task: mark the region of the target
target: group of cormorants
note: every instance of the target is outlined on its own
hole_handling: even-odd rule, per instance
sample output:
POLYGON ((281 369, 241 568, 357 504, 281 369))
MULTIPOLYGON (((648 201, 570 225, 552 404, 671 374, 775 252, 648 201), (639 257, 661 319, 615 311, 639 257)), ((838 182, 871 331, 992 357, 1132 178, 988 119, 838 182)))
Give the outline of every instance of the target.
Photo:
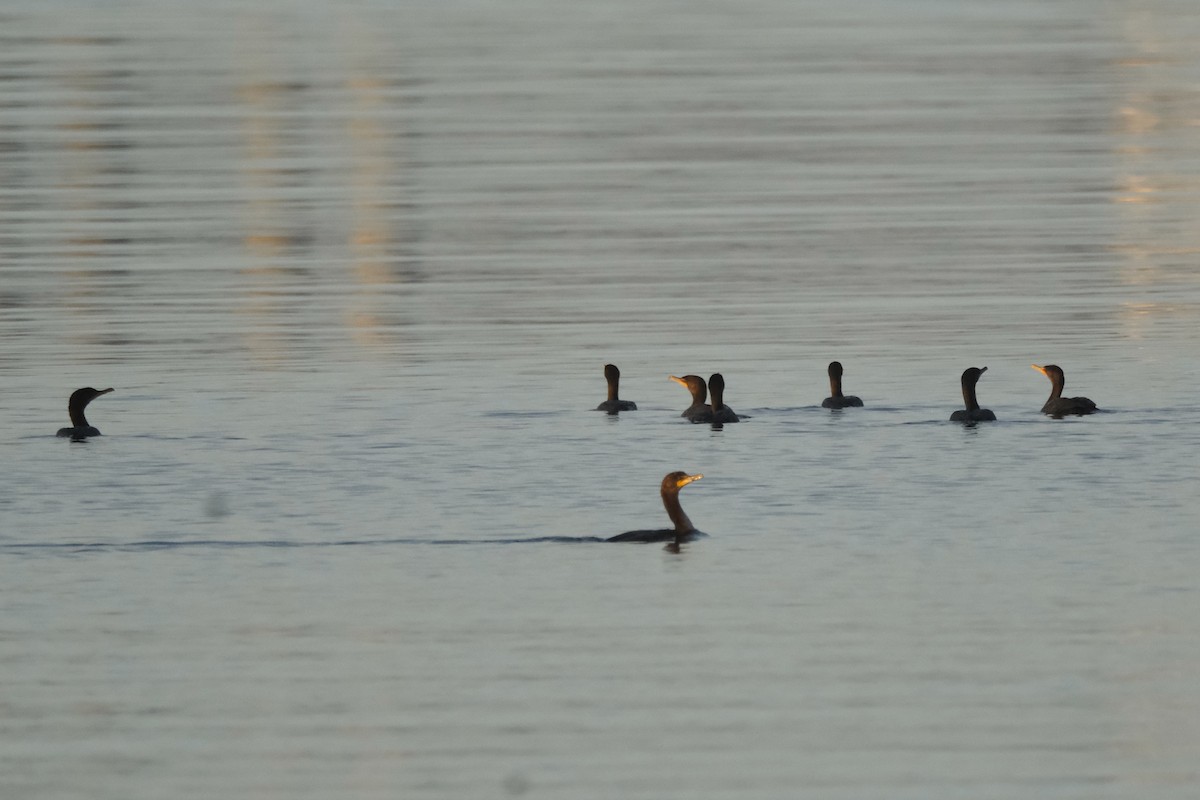
MULTIPOLYGON (((713 373, 707 383, 698 375, 669 376, 669 380, 678 383, 690 392, 693 403, 680 414, 692 422, 721 424, 738 422, 749 417, 739 415, 723 402, 725 383, 721 373, 713 373)), ((1040 411, 1056 418, 1071 415, 1087 415, 1097 410, 1096 403, 1085 397, 1066 398, 1061 396, 1065 385, 1065 374, 1058 365, 1031 365, 1052 381, 1052 392, 1040 411)), ((985 367, 971 367, 962 372, 961 383, 965 408, 953 412, 950 421, 969 422, 996 421, 993 411, 979 407, 975 388, 981 376, 989 368, 985 367)), ((822 408, 839 409, 864 406, 860 397, 843 394, 842 386, 843 366, 839 361, 833 361, 828 366, 831 395, 823 400, 822 408)), ((633 401, 620 400, 618 394, 620 371, 614 364, 608 364, 603 368, 608 386, 608 399, 595 409, 611 414, 638 409, 633 401)))
MULTIPOLYGON (((612 542, 649 542, 668 541, 671 548, 676 549, 681 543, 706 535, 696 530, 682 509, 678 495, 682 487, 703 477, 680 471, 671 473, 664 477, 660 489, 663 504, 674 526, 670 529, 630 531, 605 540, 612 542)), ((669 376, 670 380, 680 384, 690 392, 693 403, 680 414, 695 423, 725 424, 745 419, 723 403, 724 379, 720 373, 713 373, 707 383, 698 375, 669 376)), ((1052 381, 1052 392, 1040 411, 1056 418, 1071 415, 1087 415, 1097 410, 1096 403, 1085 397, 1063 398, 1062 393, 1065 383, 1064 371, 1057 365, 1031 365, 1052 381)), ((992 410, 980 407, 976 395, 976 386, 986 367, 970 367, 962 373, 961 384, 965 408, 952 412, 951 421, 972 423, 997 420, 992 410)), ((862 398, 842 393, 843 365, 836 360, 828 365, 831 395, 822 402, 823 408, 838 409, 863 406, 862 398)), ((606 364, 604 372, 608 385, 608 399, 595 409, 613 414, 637 408, 635 403, 618 399, 619 370, 614 364, 606 364)))
POLYGON ((736 423, 744 419, 723 402, 724 392, 724 379, 720 373, 714 373, 709 378, 707 386, 701 376, 687 375, 683 377, 669 376, 669 379, 680 384, 692 394, 692 404, 680 415, 695 423, 710 423, 715 424, 736 423), (710 398, 706 403, 706 395, 710 398))
MULTIPOLYGON (((662 502, 673 525, 671 529, 634 530, 609 538, 608 542, 669 542, 668 547, 677 549, 680 544, 706 535, 696 529, 682 508, 678 496, 681 488, 704 476, 678 471, 665 475, 660 488, 662 502)), ((714 373, 706 382, 698 375, 668 376, 671 380, 685 387, 691 394, 692 404, 680 415, 696 423, 727 424, 746 419, 724 404, 724 379, 720 373, 714 373)), ((1063 370, 1056 365, 1032 365, 1052 382, 1051 394, 1041 411, 1056 418, 1068 415, 1085 415, 1096 411, 1096 404, 1086 397, 1063 398, 1062 393, 1065 382, 1063 370)), ((88 423, 84 410, 96 397, 113 392, 112 388, 100 390, 87 387, 76 390, 69 398, 68 411, 72 426, 58 430, 57 435, 77 441, 100 435, 100 431, 88 423)), ((965 408, 956 411, 950 416, 951 421, 969 422, 994 421, 996 417, 992 411, 979 407, 974 387, 987 368, 982 368, 970 367, 962 373, 961 382, 965 408)), ((824 408, 838 409, 864 406, 861 398, 843 394, 841 382, 844 367, 835 360, 828 365, 831 395, 822 402, 824 408)), ((612 363, 603 367, 608 389, 608 398, 595 409, 611 414, 638 409, 634 402, 619 400, 620 370, 612 363)))

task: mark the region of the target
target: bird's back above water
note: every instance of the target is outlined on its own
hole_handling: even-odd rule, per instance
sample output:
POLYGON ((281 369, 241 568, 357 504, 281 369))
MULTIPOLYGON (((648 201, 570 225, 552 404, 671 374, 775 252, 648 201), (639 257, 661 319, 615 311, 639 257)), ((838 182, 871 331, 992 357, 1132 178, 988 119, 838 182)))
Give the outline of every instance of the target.
POLYGON ((680 543, 707 536, 697 530, 682 508, 678 496, 681 488, 702 478, 701 474, 690 475, 682 471, 676 471, 664 476, 660 486, 660 493, 663 504, 674 526, 669 529, 647 529, 630 531, 608 538, 607 542, 631 542, 638 543, 661 542, 671 542, 680 543))

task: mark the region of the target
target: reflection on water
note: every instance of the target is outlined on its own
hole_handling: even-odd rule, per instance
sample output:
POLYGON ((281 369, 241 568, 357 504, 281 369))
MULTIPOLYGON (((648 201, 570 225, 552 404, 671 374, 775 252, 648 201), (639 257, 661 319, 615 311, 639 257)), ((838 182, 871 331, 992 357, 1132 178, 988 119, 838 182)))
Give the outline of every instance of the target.
MULTIPOLYGON (((598 25, 523 29, 483 8, 409 9, 391 37, 389 12, 362 10, 332 24, 323 13, 294 14, 275 6, 201 19, 146 12, 163 39, 117 36, 45 37, 33 11, 7 37, 21 51, 7 63, 5 105, 20 113, 2 132, 9 219, 21 224, 6 240, 9 302, 45 310, 30 342, 73 342, 72 358, 88 360, 138 335, 98 335, 71 313, 115 314, 129 305, 171 307, 170 319, 196 325, 214 367, 239 357, 260 368, 287 368, 327 351, 346 358, 446 358, 448 340, 466 344, 452 355, 467 360, 497 325, 512 343, 562 341, 556 321, 583 322, 576 346, 594 342, 607 321, 620 322, 631 347, 665 308, 685 312, 673 335, 686 343, 709 335, 705 323, 719 308, 762 320, 762 343, 795 334, 791 320, 808 314, 823 343, 847 340, 867 316, 864 343, 920 317, 925 331, 977 340, 1011 332, 986 317, 1012 282, 1048 307, 1013 320, 1024 329, 1042 329, 1065 317, 1156 306, 1156 294, 1191 287, 1192 176, 1176 167, 1192 158, 1191 52, 1173 20, 1143 9, 1127 19, 1097 17, 1082 31, 1051 25, 1032 40, 964 50, 948 43, 981 34, 980 12, 875 22, 832 15, 789 26, 793 11, 770 3, 748 17, 717 7, 688 16, 687 34, 663 41, 654 26, 621 34, 606 15, 598 25), (879 319, 866 303, 905 297, 904 313, 879 319), (731 50, 742 58, 716 81, 711 53, 731 50), (967 320, 947 314, 943 299, 972 302, 967 320), (814 296, 861 304, 836 315, 814 296), (1138 293, 1094 307, 1098 292, 1138 293), (60 269, 53 291, 39 278, 60 269), (135 271, 129 280, 112 280, 116 269, 135 271), (729 25, 750 38, 728 41, 729 25), (165 65, 154 47, 175 51, 165 65)), ((116 29, 120 20, 72 6, 82 21, 116 29)), ((997 10, 991 24, 1022 31, 1029 21, 997 10)), ((64 350, 26 351, 37 364, 64 350)), ((899 340, 908 346, 925 338, 915 329, 899 340)), ((1087 328, 1072 343, 1104 333, 1087 328)))
POLYGON ((1165 326, 1175 331, 1196 326, 1198 309, 1194 303, 1179 304, 1178 297, 1194 292, 1198 279, 1192 265, 1200 250, 1200 226, 1191 206, 1200 184, 1200 175, 1195 168, 1195 130, 1200 121, 1200 110, 1186 98, 1193 84, 1194 58, 1192 45, 1179 38, 1182 29, 1176 28, 1170 17, 1141 11, 1130 12, 1121 27, 1131 54, 1118 62, 1120 96, 1115 98, 1113 158, 1119 173, 1116 201, 1121 204, 1120 226, 1111 247, 1125 259, 1120 272, 1123 283, 1139 288, 1140 301, 1128 303, 1121 317, 1125 334, 1132 339, 1150 338, 1149 326, 1165 326))
POLYGON ((0 491, 0 661, 10 693, 0 699, 0 785, 12 796, 277 796, 554 797, 832 796, 1184 797, 1197 785, 1196 471, 1197 183, 1197 8, 1167 0, 1086 10, 1071 2, 818 5, 770 0, 669 5, 508 3, 108 5, 52 0, 0 10, 0 401, 10 471, 0 491), (688 512, 712 537, 673 555, 658 547, 572 546, 663 521, 657 482, 677 468, 708 476, 688 512), (719 430, 688 424, 670 375, 723 373, 745 423, 719 430), (1038 414, 1047 387, 1029 363, 1060 363, 1106 413, 1056 422, 1038 414), (81 445, 55 439, 70 391, 87 384, 117 387, 93 421, 107 434, 81 445), (973 429, 947 423, 968 365, 987 364, 986 402, 1000 421, 973 429), (831 360, 843 361, 867 407, 833 415, 820 408, 831 360), (595 414, 610 360, 638 412, 595 414))

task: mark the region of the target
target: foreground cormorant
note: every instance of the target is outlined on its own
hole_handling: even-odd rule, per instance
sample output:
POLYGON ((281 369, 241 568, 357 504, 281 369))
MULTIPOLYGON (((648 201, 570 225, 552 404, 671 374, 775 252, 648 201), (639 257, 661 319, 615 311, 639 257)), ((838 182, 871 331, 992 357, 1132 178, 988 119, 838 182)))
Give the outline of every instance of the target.
POLYGON ((664 507, 674 525, 673 529, 640 530, 631 531, 608 538, 606 542, 630 542, 643 543, 668 541, 677 544, 707 535, 697 530, 681 507, 678 495, 682 487, 703 477, 701 474, 690 475, 680 470, 666 475, 662 481, 660 491, 664 507))
POLYGON ((707 395, 707 388, 703 379, 695 375, 687 375, 681 378, 671 375, 669 379, 681 385, 691 393, 692 403, 680 416, 687 418, 695 422, 712 422, 712 411, 706 401, 707 395))
POLYGON ((711 403, 711 418, 707 421, 717 424, 740 422, 740 417, 731 408, 723 403, 724 381, 723 376, 719 373, 713 373, 708 382, 708 387, 711 403))
POLYGON ((85 414, 86 407, 96 397, 113 392, 112 388, 101 390, 88 387, 76 390, 69 398, 68 409, 72 427, 59 429, 56 436, 78 439, 101 435, 100 431, 88 423, 85 414))
POLYGON ((1096 404, 1088 398, 1084 397, 1065 398, 1061 396, 1065 383, 1065 374, 1059 366, 1051 364, 1045 366, 1031 365, 1033 369, 1038 370, 1052 381, 1052 392, 1041 410, 1043 413, 1059 418, 1065 415, 1085 415, 1090 414, 1097 410, 1096 404))
POLYGON ((826 398, 822 403, 823 408, 838 409, 850 407, 862 407, 863 403, 860 397, 843 395, 841 381, 843 370, 841 363, 833 360, 828 367, 831 390, 831 396, 826 398))
POLYGON ((976 398, 975 386, 982 374, 987 370, 986 366, 982 368, 971 367, 965 370, 961 377, 962 390, 965 406, 964 410, 955 411, 950 418, 951 421, 969 422, 988 421, 995 421, 996 417, 991 410, 980 408, 976 398))
POLYGON ((608 387, 608 399, 596 407, 596 410, 604 411, 610 414, 615 414, 621 411, 637 410, 636 404, 631 401, 623 401, 618 398, 618 390, 620 375, 619 369, 614 364, 605 364, 604 372, 608 387))

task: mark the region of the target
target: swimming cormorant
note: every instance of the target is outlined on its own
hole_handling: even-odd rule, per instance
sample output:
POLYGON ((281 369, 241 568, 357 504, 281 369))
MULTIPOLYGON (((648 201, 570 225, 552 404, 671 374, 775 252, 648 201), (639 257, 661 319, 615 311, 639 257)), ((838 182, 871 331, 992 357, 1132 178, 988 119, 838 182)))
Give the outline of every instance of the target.
POLYGON ((1097 410, 1096 404, 1088 398, 1084 397, 1065 398, 1061 396, 1065 383, 1065 374, 1059 366, 1051 364, 1045 366, 1031 365, 1033 369, 1038 370, 1052 381, 1052 392, 1041 410, 1044 413, 1060 419, 1063 415, 1085 415, 1090 414, 1097 410))
POLYGON ((615 414, 621 411, 637 410, 636 404, 631 401, 623 401, 618 398, 618 390, 620 375, 619 369, 614 364, 605 364, 604 372, 608 386, 608 399, 597 406, 596 410, 604 411, 610 414, 615 414))
POLYGON ((713 373, 708 382, 708 387, 711 403, 711 418, 707 421, 717 424, 740 422, 740 417, 728 406, 723 404, 724 380, 720 373, 713 373))
POLYGON ((841 381, 843 370, 841 363, 833 360, 828 367, 831 390, 831 396, 826 398, 822 403, 823 408, 838 409, 850 407, 862 407, 863 403, 860 397, 843 395, 841 381))
POLYGON ((965 406, 964 410, 955 411, 950 418, 951 421, 967 422, 990 421, 996 421, 994 413, 990 410, 980 408, 976 398, 975 387, 981 375, 987 370, 986 366, 981 368, 972 367, 965 370, 961 377, 962 390, 965 406))
POLYGON ((691 393, 692 403, 680 416, 687 418, 694 422, 712 422, 712 410, 706 402, 708 392, 705 382, 701 377, 694 375, 687 375, 683 377, 669 376, 669 379, 681 385, 691 393))
POLYGON ((96 397, 113 392, 112 388, 101 390, 88 387, 76 390, 69 398, 68 409, 72 427, 59 429, 57 433, 58 437, 70 437, 74 439, 83 439, 88 437, 101 435, 100 431, 88 423, 85 414, 86 407, 96 397))
POLYGON ((607 539, 606 542, 629 542, 644 543, 669 541, 677 544, 707 535, 697 530, 681 507, 678 495, 682 487, 703 477, 701 474, 690 475, 680 470, 666 475, 662 481, 660 492, 664 506, 674 526, 670 529, 644 530, 629 531, 607 539))

